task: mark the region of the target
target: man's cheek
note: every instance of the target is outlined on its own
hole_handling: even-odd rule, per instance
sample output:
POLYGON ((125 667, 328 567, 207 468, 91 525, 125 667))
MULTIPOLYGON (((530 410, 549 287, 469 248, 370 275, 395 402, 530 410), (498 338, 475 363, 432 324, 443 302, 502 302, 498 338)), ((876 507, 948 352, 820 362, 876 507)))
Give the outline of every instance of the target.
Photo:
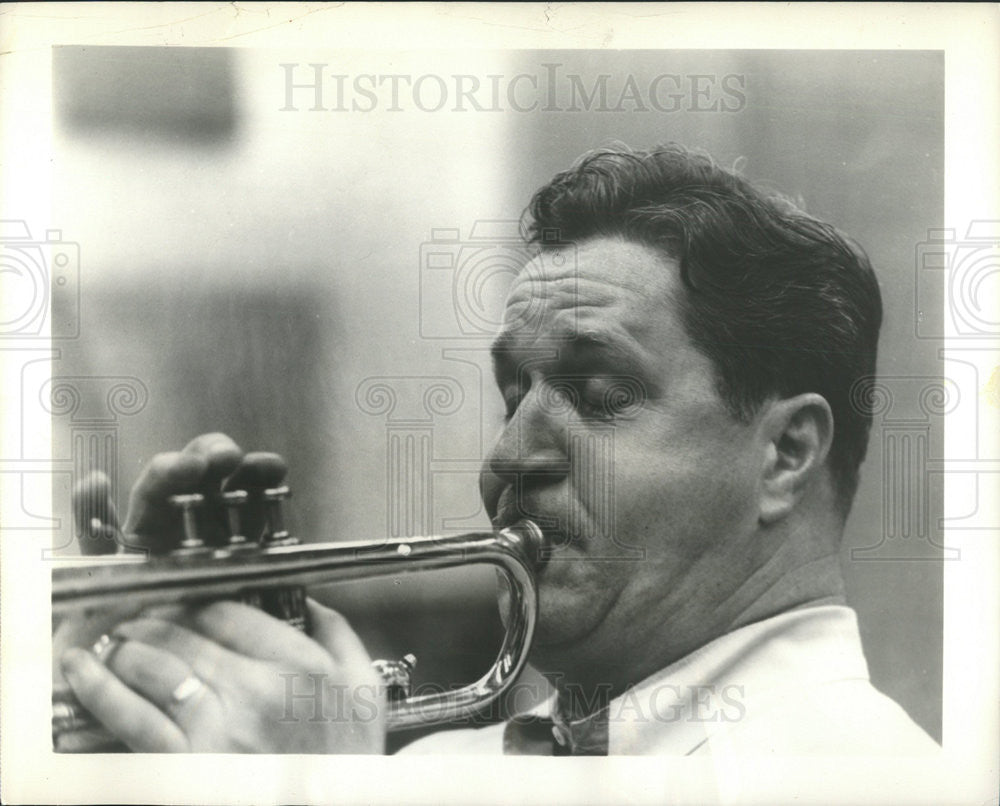
MULTIPOLYGON (((603 611, 604 587, 587 581, 587 576, 566 568, 560 572, 558 581, 543 575, 539 581, 539 622, 537 628, 536 640, 545 643, 561 643, 589 631, 603 611)), ((583 558, 578 562, 587 562, 583 558)))
POLYGON ((619 470, 615 479, 615 488, 622 491, 622 504, 631 517, 636 517, 649 529, 656 525, 671 524, 681 539, 684 534, 694 534, 700 531, 702 526, 711 522, 722 523, 731 521, 733 515, 745 508, 750 492, 745 475, 739 465, 723 456, 690 456, 680 453, 670 453, 668 462, 651 457, 642 470, 629 475, 619 470))

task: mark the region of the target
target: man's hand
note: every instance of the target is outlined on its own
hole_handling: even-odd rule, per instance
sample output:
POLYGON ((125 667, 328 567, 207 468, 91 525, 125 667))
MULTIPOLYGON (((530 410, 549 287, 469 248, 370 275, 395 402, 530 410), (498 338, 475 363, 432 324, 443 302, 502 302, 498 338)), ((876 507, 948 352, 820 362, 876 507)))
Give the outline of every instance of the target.
MULTIPOLYGON (((150 609, 115 625, 99 654, 74 647, 61 653, 61 670, 82 705, 135 752, 203 752, 380 753, 384 751, 384 688, 361 641, 338 613, 308 602, 312 638, 254 608, 234 602, 222 601, 203 606, 150 609)), ((232 440, 218 433, 196 438, 180 452, 160 454, 151 461, 132 490, 124 533, 143 547, 159 554, 178 544, 182 529, 180 514, 167 502, 170 495, 201 492, 208 498, 225 489, 261 489, 278 485, 287 471, 284 461, 275 454, 244 454, 232 440)), ((74 494, 77 523, 86 527, 94 517, 114 518, 106 478, 94 473, 74 494)), ((205 517, 206 543, 225 542, 224 519, 221 512, 205 517)), ((243 530, 252 539, 263 529, 263 512, 250 506, 243 530)))
POLYGON ((173 620, 143 616, 116 626, 112 634, 113 645, 102 654, 103 662, 86 650, 72 649, 63 654, 62 670, 81 703, 114 734, 136 752, 382 753, 384 749, 384 701, 381 684, 359 639, 340 615, 309 602, 315 640, 253 608, 233 602, 220 602, 187 612, 173 620))
MULTIPOLYGON (((206 497, 206 515, 199 524, 204 541, 212 546, 225 543, 226 523, 222 507, 212 501, 220 491, 237 489, 260 490, 279 485, 287 473, 287 465, 281 456, 271 453, 244 453, 230 437, 218 433, 199 436, 193 440, 180 452, 161 453, 153 457, 132 489, 124 532, 142 547, 158 554, 177 546, 182 535, 182 514, 169 501, 170 496, 189 493, 203 493, 206 497)), ((252 539, 258 538, 264 526, 264 515, 261 503, 252 498, 242 515, 245 534, 252 539)))

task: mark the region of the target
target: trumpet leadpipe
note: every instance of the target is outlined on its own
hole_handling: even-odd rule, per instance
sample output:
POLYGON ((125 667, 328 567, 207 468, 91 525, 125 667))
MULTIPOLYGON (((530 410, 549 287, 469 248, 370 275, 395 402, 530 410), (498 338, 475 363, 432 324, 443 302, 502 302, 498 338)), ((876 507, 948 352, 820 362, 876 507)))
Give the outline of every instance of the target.
POLYGON ((496 532, 479 532, 450 536, 431 536, 369 542, 337 542, 210 549, 197 553, 171 554, 146 559, 140 555, 122 555, 102 561, 54 569, 52 576, 52 606, 54 615, 128 602, 137 606, 235 596, 251 591, 334 582, 448 568, 471 563, 494 564, 527 586, 541 551, 541 533, 536 525, 528 521, 496 532))

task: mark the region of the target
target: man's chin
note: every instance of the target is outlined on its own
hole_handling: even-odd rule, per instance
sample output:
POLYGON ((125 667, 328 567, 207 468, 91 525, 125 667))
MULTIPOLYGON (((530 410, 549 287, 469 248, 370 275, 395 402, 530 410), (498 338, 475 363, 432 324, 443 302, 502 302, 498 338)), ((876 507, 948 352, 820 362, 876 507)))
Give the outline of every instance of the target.
MULTIPOLYGON (((544 587, 539 590, 539 602, 538 613, 533 640, 533 653, 542 652, 546 655, 550 653, 561 653, 577 645, 594 631, 600 619, 595 611, 593 602, 575 601, 573 596, 566 591, 549 589, 544 587)), ((498 602, 501 620, 506 629, 509 615, 510 599, 509 592, 502 584, 498 593, 498 602)))

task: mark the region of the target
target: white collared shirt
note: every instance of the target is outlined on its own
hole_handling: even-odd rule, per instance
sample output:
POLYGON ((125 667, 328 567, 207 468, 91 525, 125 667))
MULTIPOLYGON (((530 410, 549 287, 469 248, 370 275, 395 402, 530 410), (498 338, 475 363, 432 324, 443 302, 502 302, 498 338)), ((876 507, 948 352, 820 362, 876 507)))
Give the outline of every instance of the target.
POLYGON ((728 633, 625 691, 598 714, 567 724, 553 713, 555 696, 511 722, 476 729, 446 730, 411 743, 401 753, 472 754, 558 754, 561 748, 589 755, 914 755, 939 752, 939 748, 896 703, 871 686, 854 611, 846 606, 827 605, 788 612, 728 633), (550 733, 556 741, 539 741, 550 733))

